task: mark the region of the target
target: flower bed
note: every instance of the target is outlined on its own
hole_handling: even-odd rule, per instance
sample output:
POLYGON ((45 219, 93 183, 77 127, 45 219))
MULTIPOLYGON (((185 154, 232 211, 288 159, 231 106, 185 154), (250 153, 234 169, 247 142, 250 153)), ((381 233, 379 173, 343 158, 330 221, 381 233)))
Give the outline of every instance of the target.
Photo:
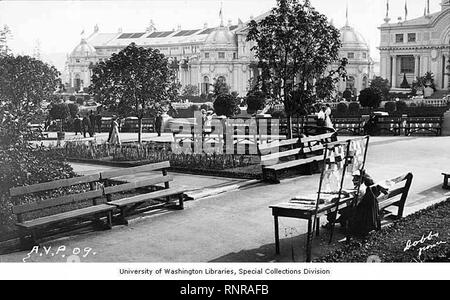
POLYGON ((353 240, 348 244, 322 257, 315 260, 315 262, 367 262, 369 257, 375 257, 383 262, 450 262, 450 199, 444 202, 413 214, 394 223, 393 225, 371 235, 365 240, 353 240))

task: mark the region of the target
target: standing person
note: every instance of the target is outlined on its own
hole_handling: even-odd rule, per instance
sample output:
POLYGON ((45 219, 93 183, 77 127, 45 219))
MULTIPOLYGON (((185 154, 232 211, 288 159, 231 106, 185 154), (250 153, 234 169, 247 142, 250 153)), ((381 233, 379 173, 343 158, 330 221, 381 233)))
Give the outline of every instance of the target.
POLYGON ((161 136, 162 128, 162 116, 161 112, 158 112, 155 119, 155 129, 158 135, 159 138, 161 136))
POLYGON ((325 126, 329 128, 333 128, 333 124, 331 120, 331 115, 332 111, 331 108, 329 104, 326 104, 326 108, 324 114, 325 112, 325 126))
POLYGON ((90 112, 89 119, 91 126, 89 130, 89 133, 91 137, 95 135, 95 131, 96 117, 94 114, 95 113, 91 110, 90 112))
POLYGON ((82 121, 82 132, 84 137, 86 137, 86 132, 88 132, 91 138, 93 136, 92 133, 91 128, 92 126, 90 120, 88 116, 85 116, 82 121))
POLYGON ((317 125, 320 127, 324 127, 325 125, 325 117, 326 119, 325 111, 325 107, 322 107, 319 111, 317 117, 317 125))
POLYGON ((108 138, 108 142, 112 144, 115 144, 120 145, 121 143, 119 133, 119 125, 117 121, 117 117, 113 118, 111 125, 110 137, 108 138))
POLYGON ((97 111, 97 113, 95 117, 95 124, 96 124, 98 129, 98 133, 101 133, 102 131, 102 117, 99 111, 97 111))
POLYGON ((74 123, 73 123, 75 134, 76 135, 77 135, 79 131, 81 135, 83 131, 82 130, 82 121, 79 115, 77 114, 74 119, 74 123))

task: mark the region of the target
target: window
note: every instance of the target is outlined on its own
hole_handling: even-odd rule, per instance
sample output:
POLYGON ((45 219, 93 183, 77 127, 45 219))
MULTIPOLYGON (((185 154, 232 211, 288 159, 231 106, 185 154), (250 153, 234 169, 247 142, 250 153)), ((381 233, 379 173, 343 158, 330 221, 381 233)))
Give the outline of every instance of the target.
POLYGON ((416 42, 416 34, 414 33, 408 33, 408 42, 416 42))
POLYGON ((396 43, 403 43, 404 41, 404 35, 402 34, 396 34, 396 43))
POLYGON ((233 53, 233 59, 237 59, 237 53, 233 53))
POLYGON ((363 59, 367 59, 367 54, 368 53, 364 52, 362 54, 363 59))
POLYGON ((210 55, 209 57, 209 53, 205 53, 205 59, 209 59, 210 55))
POLYGON ((225 59, 225 53, 223 52, 219 52, 218 54, 218 58, 221 59, 225 59))
POLYGON ((355 57, 355 53, 351 52, 350 51, 347 55, 347 58, 350 59, 354 59, 355 57))
POLYGON ((409 56, 407 57, 402 57, 401 60, 401 73, 414 73, 415 61, 413 56, 409 56))
POLYGON ((80 63, 80 60, 78 59, 76 59, 76 63, 80 63))

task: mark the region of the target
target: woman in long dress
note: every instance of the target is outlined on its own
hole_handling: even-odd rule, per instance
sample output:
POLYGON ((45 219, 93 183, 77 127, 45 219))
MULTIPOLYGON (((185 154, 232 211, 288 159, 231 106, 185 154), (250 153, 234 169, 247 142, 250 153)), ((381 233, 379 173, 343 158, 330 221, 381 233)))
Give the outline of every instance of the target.
POLYGON ((109 140, 108 140, 110 144, 116 144, 120 145, 121 143, 119 133, 119 126, 117 120, 118 119, 114 119, 112 123, 111 135, 110 136, 109 140))
POLYGON ((325 110, 325 126, 329 128, 333 128, 333 124, 331 120, 331 115, 332 111, 330 106, 329 105, 328 103, 325 110))

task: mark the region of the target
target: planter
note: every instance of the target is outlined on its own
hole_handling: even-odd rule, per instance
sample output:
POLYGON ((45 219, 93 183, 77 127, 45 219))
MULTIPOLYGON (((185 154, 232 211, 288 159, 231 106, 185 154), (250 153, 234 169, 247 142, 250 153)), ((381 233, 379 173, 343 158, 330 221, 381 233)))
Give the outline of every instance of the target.
POLYGON ((57 132, 57 139, 60 140, 64 140, 65 138, 65 132, 57 132))

